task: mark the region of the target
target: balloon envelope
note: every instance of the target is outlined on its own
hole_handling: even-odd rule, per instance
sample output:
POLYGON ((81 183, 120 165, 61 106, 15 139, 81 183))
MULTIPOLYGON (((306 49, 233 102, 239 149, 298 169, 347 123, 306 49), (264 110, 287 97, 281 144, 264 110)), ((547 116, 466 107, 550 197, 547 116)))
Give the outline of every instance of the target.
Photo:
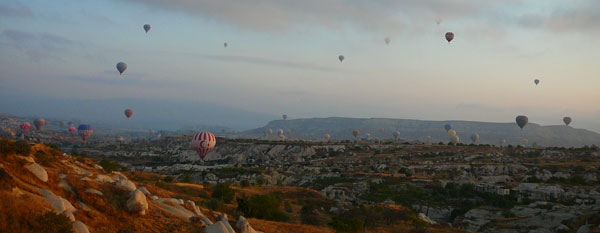
POLYGON ((210 132, 197 132, 193 137, 191 143, 192 148, 197 152, 201 159, 204 159, 209 152, 213 149, 216 144, 216 139, 214 135, 210 132))
POLYGON ((471 135, 471 139, 473 143, 477 143, 478 142, 480 138, 479 134, 475 133, 471 135))
POLYGON ((337 58, 341 61, 339 62, 344 62, 342 61, 346 58, 342 55, 341 55, 337 58))
POLYGON ((123 62, 118 62, 120 63, 117 63, 116 67, 120 74, 122 74, 127 68, 127 64, 123 62))
POLYGON ((72 136, 75 134, 76 130, 77 129, 73 126, 70 126, 72 127, 69 127, 68 131, 71 135, 72 136))
POLYGON ((87 139, 93 132, 92 127, 88 124, 80 124, 77 129, 79 136, 81 137, 83 141, 87 141, 87 139))
POLYGON ((356 137, 360 134, 360 130, 356 129, 355 131, 354 129, 352 133, 354 137, 356 137))
POLYGON ((20 129, 24 131, 25 132, 30 131, 28 130, 32 127, 31 126, 29 122, 23 122, 23 123, 19 125, 20 129))
POLYGON ((449 44, 454 38, 454 33, 452 32, 447 32, 445 35, 445 37, 449 44))
POLYGON ((228 43, 224 43, 224 46, 225 48, 228 47, 228 43))
POLYGON ((288 119, 288 115, 287 114, 283 114, 282 117, 283 120, 287 120, 288 119))
POLYGON ((564 116, 563 121, 565 124, 566 125, 568 126, 572 121, 571 117, 565 117, 564 116))
POLYGON ((330 134, 325 134, 325 137, 324 135, 325 140, 330 140, 331 137, 330 134))
POLYGON ((535 79, 534 82, 537 86, 540 82, 540 80, 539 79, 535 79))
POLYGON ((460 142, 460 138, 457 136, 455 135, 450 137, 450 142, 454 144, 456 144, 460 142))
POLYGON ((445 124, 444 127, 445 130, 448 131, 453 127, 449 124, 445 124))
POLYGON ((452 137, 457 135, 456 131, 454 130, 449 130, 448 132, 448 136, 452 137))
POLYGON ((39 118, 35 120, 34 121, 34 125, 36 129, 37 130, 41 130, 46 123, 46 122, 43 118, 39 118))
POLYGON ((132 109, 127 109, 124 111, 124 115, 125 114, 127 118, 131 118, 131 117, 133 114, 134 113, 132 109))
POLYGON ((526 116, 520 115, 516 117, 516 122, 518 126, 522 129, 523 129, 523 128, 528 122, 528 117, 526 116))
POLYGON ((389 37, 385 38, 384 40, 386 44, 386 45, 390 43, 391 41, 389 37))
POLYGON ((400 137, 401 133, 400 131, 396 131, 394 134, 394 138, 396 139, 400 137))
MULTIPOLYGON (((148 32, 151 28, 152 27, 148 24, 145 24, 143 27, 146 33, 148 33, 148 32)), ((159 33, 160 35, 160 32, 159 33)))

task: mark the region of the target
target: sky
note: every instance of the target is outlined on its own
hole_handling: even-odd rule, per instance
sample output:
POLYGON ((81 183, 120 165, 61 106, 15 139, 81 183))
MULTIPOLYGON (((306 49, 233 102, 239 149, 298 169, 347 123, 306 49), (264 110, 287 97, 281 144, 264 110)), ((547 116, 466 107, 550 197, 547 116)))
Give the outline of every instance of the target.
MULTIPOLYGON (((379 117, 430 120, 467 120, 510 123, 518 115, 528 115, 531 122, 546 125, 562 124, 562 116, 572 116, 574 127, 600 131, 600 4, 594 0, 550 0, 538 1, 516 0, 491 1, 471 0, 371 0, 219 0, 80 0, 76 1, 58 0, 0 1, 0 92, 14 96, 26 96, 30 99, 62 98, 83 100, 132 98, 194 101, 260 113, 278 115, 285 113, 294 118, 341 116, 350 117, 379 117), (114 66, 121 61, 128 63, 128 70, 120 76, 114 66), (456 38, 450 43, 445 42, 444 33, 453 31, 456 38), (153 28, 146 34, 142 27, 149 23, 153 28), (345 61, 339 62, 338 55, 345 55, 345 61), (385 37, 392 39, 388 46, 384 42, 385 37), (532 81, 537 78, 541 81, 537 87, 532 81)), ((16 98, 4 101, 21 102, 16 98)))

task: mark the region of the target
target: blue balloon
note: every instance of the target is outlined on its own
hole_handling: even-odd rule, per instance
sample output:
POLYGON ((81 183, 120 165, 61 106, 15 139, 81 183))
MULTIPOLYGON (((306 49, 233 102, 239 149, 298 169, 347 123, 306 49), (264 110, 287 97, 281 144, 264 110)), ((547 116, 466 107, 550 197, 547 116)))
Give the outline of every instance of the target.
POLYGON ((449 124, 445 124, 444 128, 445 128, 446 131, 448 131, 453 127, 449 124))

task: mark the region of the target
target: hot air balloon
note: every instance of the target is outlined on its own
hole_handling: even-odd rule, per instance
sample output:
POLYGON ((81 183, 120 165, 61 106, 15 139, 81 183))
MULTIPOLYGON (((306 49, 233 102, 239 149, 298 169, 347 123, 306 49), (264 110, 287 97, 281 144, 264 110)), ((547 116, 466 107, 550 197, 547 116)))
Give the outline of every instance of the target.
POLYGON ((391 41, 389 37, 386 37, 384 40, 384 42, 387 44, 385 45, 389 45, 389 44, 391 41))
POLYGON ((34 125, 36 129, 37 130, 41 130, 46 123, 46 122, 43 118, 39 118, 35 120, 34 121, 34 125))
POLYGON ((516 117, 516 122, 517 124, 521 129, 522 130, 524 126, 528 123, 528 117, 526 116, 520 115, 516 117))
POLYGON ((71 135, 72 136, 75 134, 76 130, 77 129, 73 126, 70 126, 68 130, 68 131, 71 135))
POLYGON ((264 132, 268 135, 267 136, 273 133, 273 130, 271 129, 269 129, 264 132))
POLYGON ((126 141, 124 140, 126 139, 122 136, 120 136, 116 139, 120 142, 126 141))
POLYGON ((158 131, 154 133, 154 137, 157 139, 159 139, 163 136, 162 135, 161 131, 158 131))
POLYGON ((450 137, 450 141, 452 144, 456 144, 460 142, 460 138, 457 136, 455 135, 450 137))
POLYGON ((87 138, 93 133, 92 127, 88 124, 80 124, 77 129, 79 135, 85 143, 86 140, 87 142, 87 138))
POLYGON ((454 33, 452 32, 447 32, 445 35, 445 37, 449 44, 454 38, 454 33))
POLYGON ((331 137, 330 134, 325 134, 324 139, 327 141, 329 141, 331 137))
POLYGON ((60 121, 59 124, 62 128, 63 127, 66 125, 66 122, 64 121, 60 121))
POLYGON ((479 134, 475 133, 470 136, 472 137, 470 137, 473 143, 477 143, 478 142, 480 138, 479 134))
POLYGON ((228 47, 228 43, 224 43, 224 46, 225 48, 228 47))
POLYGON ((123 71, 124 73, 127 68, 127 64, 123 62, 118 62, 120 63, 117 63, 116 67, 120 74, 121 75, 122 75, 123 71))
POLYGON ((524 146, 528 144, 528 139, 524 138, 520 140, 522 141, 521 142, 524 146))
POLYGON ((447 136, 453 137, 451 136, 456 136, 457 134, 455 130, 449 130, 447 134, 449 135, 447 136))
POLYGON ((27 132, 28 132, 31 127, 30 123, 28 122, 24 122, 19 125, 19 126, 22 131, 27 132))
POLYGON ((278 135, 279 136, 284 135, 284 130, 283 129, 279 129, 277 133, 278 135))
POLYGON ((355 130, 354 129, 352 133, 355 138, 359 135, 360 135, 360 130, 356 129, 355 130))
POLYGON ((124 115, 125 114, 127 118, 131 118, 133 114, 134 113, 132 109, 127 109, 124 111, 124 115))
POLYGON ((445 124, 444 127, 445 130, 448 131, 453 127, 449 124, 445 124))
POLYGON ((144 29, 147 34, 148 32, 151 28, 152 27, 148 24, 146 24, 143 26, 143 30, 144 29))
POLYGON ((192 148, 197 152, 201 159, 204 159, 209 152, 213 149, 216 144, 216 139, 214 135, 210 132, 197 132, 193 137, 191 143, 192 148))
POLYGON ((393 136, 394 136, 395 139, 398 139, 400 137, 401 133, 400 131, 396 131, 393 136))
POLYGON ((535 85, 537 85, 541 82, 540 81, 539 79, 535 79, 534 81, 535 85))
POLYGON ((342 61, 346 58, 342 55, 341 54, 338 58, 340 62, 344 62, 342 61))
POLYGON ((564 116, 563 121, 565 124, 566 125, 568 126, 572 121, 571 117, 565 117, 564 116))
POLYGON ((283 120, 287 120, 288 119, 288 115, 287 114, 283 114, 282 117, 283 120))
POLYGON ((367 133, 366 136, 369 140, 371 138, 371 134, 369 133, 367 133))
POLYGON ((501 141, 500 139, 500 145, 501 147, 505 145, 506 145, 507 142, 506 139, 502 139, 501 141))

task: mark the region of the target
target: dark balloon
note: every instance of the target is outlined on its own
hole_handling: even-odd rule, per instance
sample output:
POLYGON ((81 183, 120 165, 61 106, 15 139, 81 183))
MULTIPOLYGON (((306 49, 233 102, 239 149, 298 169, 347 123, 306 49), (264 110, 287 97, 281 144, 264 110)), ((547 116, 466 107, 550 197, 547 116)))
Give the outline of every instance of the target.
POLYGON ((563 121, 565 124, 566 125, 568 126, 572 121, 571 117, 565 117, 564 116, 563 121))
POLYGON ((521 115, 516 117, 516 122, 518 126, 522 129, 523 129, 528 122, 528 117, 526 116, 521 115))
POLYGON ((93 132, 93 131, 92 127, 88 124, 80 124, 77 129, 78 131, 79 136, 81 137, 84 142, 88 140, 87 139, 93 132))
POLYGON ((454 38, 454 33, 452 32, 447 32, 445 35, 445 37, 449 44, 454 38))

